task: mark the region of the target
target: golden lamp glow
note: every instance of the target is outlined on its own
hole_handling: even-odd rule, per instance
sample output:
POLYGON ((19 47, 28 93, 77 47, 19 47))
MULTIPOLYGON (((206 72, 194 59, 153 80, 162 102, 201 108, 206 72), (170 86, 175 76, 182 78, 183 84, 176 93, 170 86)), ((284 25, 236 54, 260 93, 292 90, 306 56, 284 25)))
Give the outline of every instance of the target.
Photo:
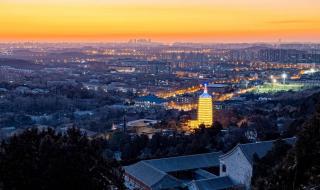
POLYGON ((131 38, 150 38, 157 41, 168 41, 227 42, 276 41, 280 38, 287 41, 320 41, 320 0, 214 0, 112 0, 0 0, 0 22, 1 26, 0 35, 0 41, 33 41, 126 41, 131 38))

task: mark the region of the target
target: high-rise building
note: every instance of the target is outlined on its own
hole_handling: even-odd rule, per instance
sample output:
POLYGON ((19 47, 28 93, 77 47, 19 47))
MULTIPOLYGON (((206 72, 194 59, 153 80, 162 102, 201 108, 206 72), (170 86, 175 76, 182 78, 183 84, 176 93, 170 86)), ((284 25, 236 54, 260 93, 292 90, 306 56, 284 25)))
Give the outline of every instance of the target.
POLYGON ((213 109, 212 96, 208 93, 207 86, 205 83, 203 95, 202 93, 200 96, 198 102, 198 109, 197 120, 194 120, 190 121, 189 126, 194 128, 199 126, 199 125, 203 124, 207 126, 211 126, 213 122, 213 109))

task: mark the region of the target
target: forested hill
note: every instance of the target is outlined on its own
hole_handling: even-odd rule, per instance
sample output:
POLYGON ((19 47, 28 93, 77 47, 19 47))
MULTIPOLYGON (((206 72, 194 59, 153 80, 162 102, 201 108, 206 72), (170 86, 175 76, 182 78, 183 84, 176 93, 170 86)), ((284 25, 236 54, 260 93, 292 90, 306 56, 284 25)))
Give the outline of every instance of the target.
MULTIPOLYGON (((297 132, 297 141, 295 146, 291 147, 281 142, 276 143, 274 147, 264 158, 255 160, 254 171, 252 183, 252 189, 284 189, 288 190, 303 189, 320 189, 320 110, 320 104, 317 104, 315 111, 312 117, 303 123, 300 131, 297 132)), ((314 96, 315 99, 318 96, 314 96)))

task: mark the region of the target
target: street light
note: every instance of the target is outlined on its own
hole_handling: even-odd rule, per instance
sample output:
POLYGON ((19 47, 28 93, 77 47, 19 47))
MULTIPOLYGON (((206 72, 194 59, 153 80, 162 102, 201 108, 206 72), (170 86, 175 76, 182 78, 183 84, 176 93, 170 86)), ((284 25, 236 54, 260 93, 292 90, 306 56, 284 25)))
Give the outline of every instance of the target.
POLYGON ((277 82, 277 80, 273 78, 272 81, 272 87, 274 87, 277 82))
POLYGON ((273 82, 274 76, 272 75, 270 75, 271 84, 273 82))
POLYGON ((273 80, 274 76, 272 75, 270 75, 270 79, 273 80))
POLYGON ((285 73, 284 72, 281 76, 283 80, 283 84, 285 84, 285 81, 287 77, 287 74, 285 73))
POLYGON ((247 90, 249 82, 249 81, 246 80, 245 82, 246 88, 247 90))

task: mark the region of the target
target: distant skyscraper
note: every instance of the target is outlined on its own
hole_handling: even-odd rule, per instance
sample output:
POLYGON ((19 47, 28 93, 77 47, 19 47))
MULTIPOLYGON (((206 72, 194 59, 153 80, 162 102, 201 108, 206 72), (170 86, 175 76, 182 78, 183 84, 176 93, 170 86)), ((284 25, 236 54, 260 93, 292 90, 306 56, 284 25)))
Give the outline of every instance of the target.
POLYGON ((197 120, 194 120, 190 121, 189 126, 195 128, 199 126, 199 125, 203 124, 207 126, 211 126, 213 122, 213 109, 212 96, 208 93, 207 86, 205 83, 203 95, 202 93, 200 96, 198 102, 198 109, 197 120))

